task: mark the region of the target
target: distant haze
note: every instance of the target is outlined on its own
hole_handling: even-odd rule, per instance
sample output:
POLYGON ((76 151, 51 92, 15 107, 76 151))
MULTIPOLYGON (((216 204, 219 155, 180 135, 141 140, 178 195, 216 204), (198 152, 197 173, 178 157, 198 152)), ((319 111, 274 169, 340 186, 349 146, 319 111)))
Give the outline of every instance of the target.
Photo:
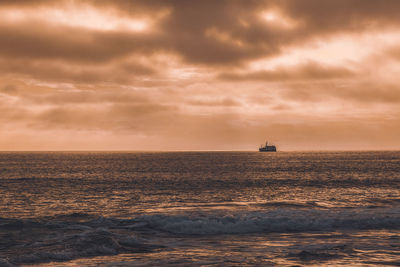
POLYGON ((400 0, 293 0, 271 1, 251 0, 235 1, 187 0, 183 1, 87 0, 22 0, 0 2, 0 150, 255 150, 267 139, 275 143, 280 150, 359 150, 400 149, 400 0))

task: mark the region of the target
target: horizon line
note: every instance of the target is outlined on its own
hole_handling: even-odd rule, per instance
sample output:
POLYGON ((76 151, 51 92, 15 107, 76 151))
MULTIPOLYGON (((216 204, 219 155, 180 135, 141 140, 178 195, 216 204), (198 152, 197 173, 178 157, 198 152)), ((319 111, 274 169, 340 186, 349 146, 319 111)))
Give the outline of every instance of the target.
MULTIPOLYGON (((93 150, 85 149, 72 149, 50 150, 1 150, 0 148, 0 153, 9 152, 146 152, 204 152, 255 152, 264 153, 257 150, 244 149, 240 150, 241 149, 233 150, 235 149, 229 150, 206 150, 208 149, 200 150, 133 150, 125 149, 121 150, 99 149, 91 149, 93 150)), ((393 152, 400 151, 400 149, 344 149, 340 150, 324 149, 316 150, 312 149, 300 150, 279 150, 274 153, 285 152, 375 152, 380 152, 389 151, 393 152)))

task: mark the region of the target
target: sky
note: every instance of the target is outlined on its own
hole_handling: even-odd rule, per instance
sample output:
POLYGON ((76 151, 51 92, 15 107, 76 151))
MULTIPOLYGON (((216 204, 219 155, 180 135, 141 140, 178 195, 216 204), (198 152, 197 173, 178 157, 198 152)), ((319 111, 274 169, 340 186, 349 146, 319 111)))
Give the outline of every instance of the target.
POLYGON ((278 1, 246 0, 183 0, 179 1, 91 0, 1 0, 0 6, 0 150, 255 150, 268 139, 277 145, 278 150, 400 150, 400 0, 282 0, 278 1))

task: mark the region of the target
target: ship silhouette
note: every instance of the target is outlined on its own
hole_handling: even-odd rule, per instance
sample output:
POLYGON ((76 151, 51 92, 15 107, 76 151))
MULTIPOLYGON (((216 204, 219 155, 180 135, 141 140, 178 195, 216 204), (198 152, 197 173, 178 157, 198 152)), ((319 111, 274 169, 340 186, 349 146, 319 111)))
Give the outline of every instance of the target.
POLYGON ((260 146, 259 151, 260 152, 275 152, 277 151, 276 146, 271 144, 270 146, 267 140, 264 147, 264 145, 262 145, 260 146))

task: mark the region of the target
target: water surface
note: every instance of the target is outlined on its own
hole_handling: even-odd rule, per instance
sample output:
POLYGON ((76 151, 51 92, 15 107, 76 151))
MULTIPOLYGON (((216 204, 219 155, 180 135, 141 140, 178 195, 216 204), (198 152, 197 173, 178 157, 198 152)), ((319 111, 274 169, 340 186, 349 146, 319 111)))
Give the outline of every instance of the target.
POLYGON ((0 158, 0 265, 12 265, 29 264, 77 266, 103 264, 112 266, 119 265, 260 265, 372 265, 376 264, 395 265, 400 263, 400 152, 287 152, 269 153, 247 152, 171 152, 167 153, 37 152, 2 152, 0 158))

